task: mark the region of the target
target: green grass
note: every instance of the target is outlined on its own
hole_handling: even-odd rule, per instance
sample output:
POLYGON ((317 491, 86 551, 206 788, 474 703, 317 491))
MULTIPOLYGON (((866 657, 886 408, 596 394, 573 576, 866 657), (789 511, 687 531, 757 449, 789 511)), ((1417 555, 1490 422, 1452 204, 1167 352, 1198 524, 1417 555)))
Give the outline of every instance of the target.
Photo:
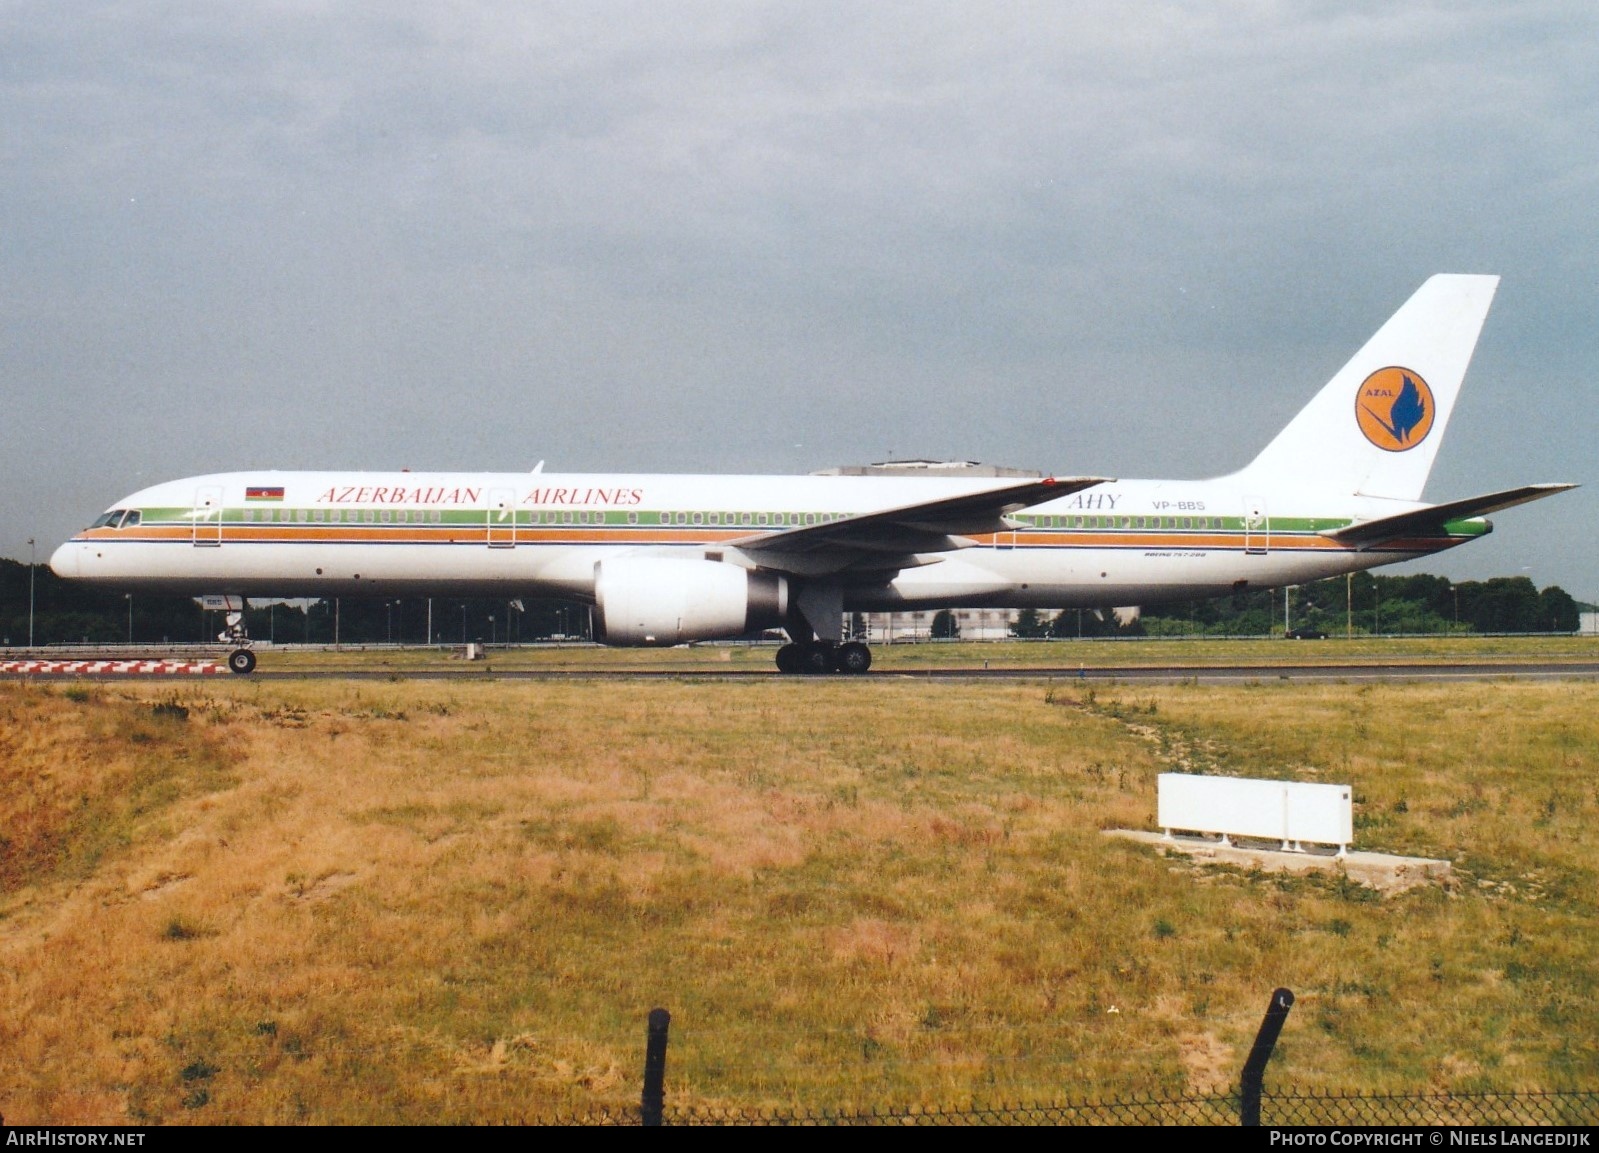
MULTIPOLYGON (((1506 662, 1599 660, 1599 636, 1518 637, 1506 636, 1375 637, 1358 635, 1351 639, 1333 637, 1323 641, 1288 641, 1277 638, 1004 641, 873 644, 874 669, 887 672, 954 667, 1098 669, 1155 665, 1201 666, 1223 664, 1271 666, 1277 664, 1506 662)), ((648 670, 717 672, 754 670, 775 672, 776 644, 700 644, 667 649, 609 649, 586 645, 537 645, 489 649, 487 660, 468 664, 455 656, 455 648, 349 647, 335 651, 304 649, 260 649, 262 671, 390 670, 397 675, 420 669, 442 669, 487 676, 497 670, 606 671, 648 670)))

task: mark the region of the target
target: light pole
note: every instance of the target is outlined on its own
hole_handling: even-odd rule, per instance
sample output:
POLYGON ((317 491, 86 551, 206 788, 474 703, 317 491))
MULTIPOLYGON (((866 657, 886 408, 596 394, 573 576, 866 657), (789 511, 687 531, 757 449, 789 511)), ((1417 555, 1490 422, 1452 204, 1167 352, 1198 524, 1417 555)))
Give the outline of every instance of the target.
POLYGON ((128 604, 128 642, 131 647, 133 641, 133 593, 125 594, 128 604))
POLYGON ((385 601, 386 615, 386 643, 392 645, 393 640, 392 619, 392 614, 393 602, 385 601))
POLYGON ((30 548, 30 591, 29 614, 29 639, 28 644, 30 651, 34 646, 35 589, 36 570, 35 539, 29 538, 27 542, 30 548))

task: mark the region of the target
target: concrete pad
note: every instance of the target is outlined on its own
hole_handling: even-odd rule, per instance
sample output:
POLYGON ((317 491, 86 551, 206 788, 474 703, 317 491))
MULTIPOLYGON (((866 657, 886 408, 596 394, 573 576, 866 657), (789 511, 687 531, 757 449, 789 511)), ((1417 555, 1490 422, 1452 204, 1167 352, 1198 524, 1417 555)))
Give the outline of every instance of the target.
POLYGON ((1451 869, 1450 861, 1353 851, 1339 859, 1331 849, 1284 853, 1278 846, 1235 842, 1226 847, 1216 840, 1198 836, 1178 835, 1168 839, 1160 832, 1112 829, 1103 831, 1104 835, 1151 845, 1168 854, 1179 853, 1200 861, 1273 871, 1303 873, 1314 871, 1339 872, 1386 895, 1445 878, 1451 869))

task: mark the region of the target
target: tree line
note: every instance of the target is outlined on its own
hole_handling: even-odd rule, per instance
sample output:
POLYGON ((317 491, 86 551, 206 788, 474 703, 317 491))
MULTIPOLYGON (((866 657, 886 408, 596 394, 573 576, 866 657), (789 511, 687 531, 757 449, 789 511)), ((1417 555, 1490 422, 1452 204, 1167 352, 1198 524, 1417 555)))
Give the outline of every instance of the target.
POLYGON ((1339 636, 1347 635, 1482 633, 1570 633, 1578 630, 1583 606, 1556 584, 1540 590, 1525 576, 1454 582, 1436 575, 1381 576, 1363 572, 1290 588, 1284 589, 1252 591, 1228 597, 1145 607, 1136 620, 1121 622, 1110 612, 1068 609, 1052 616, 1024 609, 1011 631, 1021 637, 1233 635, 1279 635, 1290 628, 1339 636))

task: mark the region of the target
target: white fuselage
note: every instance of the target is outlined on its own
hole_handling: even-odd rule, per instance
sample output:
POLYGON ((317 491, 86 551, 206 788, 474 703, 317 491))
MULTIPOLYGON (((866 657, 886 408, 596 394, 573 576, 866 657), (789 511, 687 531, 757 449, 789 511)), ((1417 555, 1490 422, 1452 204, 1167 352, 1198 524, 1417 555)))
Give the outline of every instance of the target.
MULTIPOLYGON (((640 555, 709 559, 750 569, 763 568, 763 555, 739 549, 739 540, 1008 485, 1004 480, 906 477, 469 474, 260 472, 202 476, 153 486, 118 502, 112 523, 81 531, 55 553, 51 563, 59 575, 125 591, 258 597, 448 595, 549 596, 592 600, 598 561, 640 555)), ((1100 607, 1178 601, 1304 582, 1426 555, 1488 531, 1481 520, 1465 535, 1433 535, 1357 549, 1320 535, 1322 530, 1419 505, 1351 497, 1333 509, 1307 492, 1247 492, 1231 478, 1204 481, 1112 481, 1018 512, 1011 530, 974 536, 969 547, 929 555, 874 572, 867 566, 798 576, 839 582, 845 611, 948 607, 1100 607)))

